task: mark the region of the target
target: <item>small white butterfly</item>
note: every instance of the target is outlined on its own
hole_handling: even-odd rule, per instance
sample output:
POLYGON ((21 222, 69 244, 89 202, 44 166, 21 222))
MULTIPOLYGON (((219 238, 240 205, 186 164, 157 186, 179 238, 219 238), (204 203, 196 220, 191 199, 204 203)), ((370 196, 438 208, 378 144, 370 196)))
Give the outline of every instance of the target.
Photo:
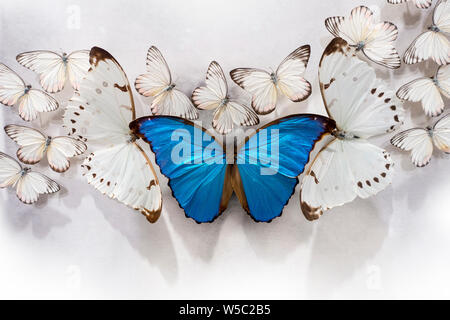
POLYGON ((171 74, 168 66, 160 51, 154 45, 148 49, 146 64, 147 66, 147 73, 141 75, 136 78, 135 85, 136 90, 142 95, 148 97, 155 97, 150 107, 153 114, 160 115, 166 115, 177 116, 189 119, 197 119, 199 115, 197 110, 193 105, 189 98, 182 92, 174 88, 176 86, 172 81, 171 74))
POLYGON ((251 126, 259 123, 259 118, 252 109, 231 99, 228 94, 228 86, 222 69, 216 61, 210 63, 207 71, 206 80, 206 86, 196 88, 192 95, 192 100, 198 109, 215 110, 212 125, 215 130, 221 134, 226 134, 232 131, 234 125, 244 126, 251 126))
POLYGON ((56 110, 59 106, 57 101, 52 97, 43 91, 31 88, 31 85, 26 85, 24 81, 13 71, 4 64, 0 63, 0 102, 5 105, 10 106, 18 105, 18 110, 21 118, 26 121, 31 121, 37 118, 39 112, 50 112, 56 110))
POLYGON ((402 86, 397 92, 397 96, 401 99, 413 102, 421 102, 424 111, 427 116, 439 116, 444 110, 445 105, 443 100, 442 95, 450 99, 450 65, 446 65, 438 68, 438 69, 434 77, 430 78, 423 77, 412 81, 402 86))
POLYGON ((330 17, 325 20, 325 25, 330 33, 347 41, 350 46, 355 47, 358 51, 362 51, 367 58, 376 63, 391 69, 399 68, 401 64, 400 56, 394 46, 398 33, 397 27, 392 22, 385 22, 375 23, 372 11, 368 7, 360 6, 353 9, 349 17, 347 18, 339 16, 335 17, 330 17))
POLYGON ((393 4, 399 4, 407 2, 414 2, 414 3, 418 8, 425 9, 430 7, 432 3, 432 0, 387 0, 388 3, 393 4))
POLYGON ((17 156, 20 161, 26 164, 35 164, 41 161, 46 153, 50 168, 55 171, 61 173, 67 171, 71 165, 68 159, 82 154, 86 151, 87 147, 83 142, 70 137, 61 136, 52 138, 53 137, 47 137, 37 130, 28 127, 16 125, 7 125, 4 129, 7 135, 19 145, 17 156))
POLYGON ((405 53, 403 59, 406 64, 414 64, 426 60, 431 59, 440 65, 444 65, 450 63, 450 44, 447 35, 450 31, 450 1, 446 0, 441 0, 436 5, 433 12, 432 24, 428 29, 428 30, 417 37, 408 48, 405 53))
POLYGON ((60 186, 56 182, 42 174, 36 172, 32 172, 30 168, 23 168, 16 160, 0 151, 0 188, 5 188, 9 186, 16 189, 16 193, 19 200, 26 204, 31 204, 37 201, 40 194, 49 194, 57 192, 60 190, 60 186))
POLYGON ((433 127, 421 128, 413 128, 399 133, 391 139, 391 144, 405 151, 411 151, 411 159, 413 164, 418 167, 424 167, 430 162, 433 151, 433 144, 440 150, 446 153, 450 153, 450 114, 447 115, 438 120, 433 127))
POLYGON ((303 178, 300 193, 301 209, 308 220, 318 219, 325 210, 353 201, 357 196, 364 199, 376 194, 384 189, 391 183, 393 170, 393 162, 388 152, 370 142, 370 138, 393 130, 403 122, 404 112, 401 102, 396 98, 395 94, 384 81, 377 79, 375 70, 366 63, 355 56, 346 42, 339 38, 335 38, 325 50, 320 63, 319 72, 319 78, 322 97, 329 117, 335 120, 337 129, 332 135, 332 139, 326 143, 312 161, 303 178))
POLYGON ((267 114, 275 110, 278 98, 279 92, 287 97, 294 102, 299 102, 308 98, 311 93, 311 84, 303 78, 310 56, 310 45, 305 45, 296 49, 283 60, 275 72, 268 72, 262 69, 246 68, 238 68, 231 71, 230 75, 233 81, 252 95, 252 106, 257 113, 262 115, 267 114))
POLYGON ((45 91, 51 93, 55 93, 60 91, 64 88, 67 77, 75 90, 78 90, 80 82, 85 76, 90 66, 89 61, 89 50, 83 50, 75 51, 68 55, 64 53, 60 55, 52 51, 40 50, 36 51, 25 52, 17 55, 16 60, 25 67, 39 74, 40 78, 40 84, 45 91))

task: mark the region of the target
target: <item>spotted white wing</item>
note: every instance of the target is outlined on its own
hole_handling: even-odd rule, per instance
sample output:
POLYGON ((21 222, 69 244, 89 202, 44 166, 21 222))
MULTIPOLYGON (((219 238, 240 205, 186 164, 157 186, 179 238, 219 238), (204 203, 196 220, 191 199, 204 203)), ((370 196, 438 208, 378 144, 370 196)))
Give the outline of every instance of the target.
POLYGON ((25 174, 19 178, 16 184, 16 193, 19 200, 26 204, 31 204, 36 202, 41 194, 50 194, 58 192, 60 190, 60 186, 56 182, 44 175, 37 172, 32 172, 30 171, 25 174))
POLYGON ((22 79, 13 71, 8 67, 2 63, 0 63, 0 102, 5 105, 10 106, 15 105, 20 97, 25 93, 26 85, 22 79))
POLYGON ((448 153, 450 153, 450 114, 447 114, 447 115, 443 117, 438 121, 436 123, 433 128, 433 141, 435 146, 442 151, 448 153))
POLYGON ((392 179, 393 165, 390 155, 384 150, 369 143, 364 139, 344 140, 334 139, 320 151, 306 172, 302 181, 300 195, 300 202, 302 211, 307 219, 311 221, 319 218, 325 211, 334 207, 343 205, 352 201, 357 197, 364 199, 376 194, 384 189, 390 184, 392 179))
POLYGON ((319 70, 319 79, 322 96, 329 116, 335 120, 339 130, 352 134, 360 138, 366 138, 392 131, 402 123, 404 118, 404 110, 402 104, 396 96, 394 91, 388 88, 387 84, 376 77, 375 70, 366 63, 354 56, 347 42, 339 38, 335 38, 326 48, 321 60, 319 70))
POLYGON ((70 168, 70 163, 69 158, 71 158, 82 154, 86 151, 87 147, 85 143, 81 141, 71 137, 60 136, 58 137, 52 138, 47 150, 47 157, 50 168, 55 171, 61 173, 66 171, 70 168))
POLYGON ((40 50, 36 51, 25 52, 17 55, 16 60, 25 67, 39 74, 41 87, 47 92, 54 93, 61 91, 64 87, 66 79, 66 67, 62 57, 58 54, 51 51, 40 50))
POLYGON ((278 95, 277 88, 272 79, 270 74, 264 70, 251 68, 238 68, 230 71, 230 76, 235 83, 252 95, 252 101, 251 105, 257 114, 263 115, 271 113, 276 107, 278 95))
POLYGON ((388 3, 393 4, 399 4, 407 2, 413 2, 418 8, 425 9, 430 7, 432 3, 432 0, 387 0, 388 3))
POLYGON ((27 164, 35 164, 41 161, 43 157, 45 152, 46 142, 46 137, 42 133, 35 129, 23 126, 15 125, 8 125, 4 128, 7 135, 20 146, 17 152, 17 156, 20 161, 27 164))
POLYGON ((422 167, 427 165, 430 161, 433 151, 433 145, 432 140, 427 130, 422 128, 414 128, 399 133, 394 136, 391 140, 391 144, 403 150, 411 152, 411 159, 413 164, 418 167, 422 167))
POLYGON ((75 90, 79 90, 80 83, 87 73, 90 67, 89 58, 89 50, 79 50, 73 52, 67 56, 67 72, 69 80, 72 86, 75 90))
POLYGON ((64 116, 64 123, 72 135, 88 142, 92 152, 83 163, 84 174, 88 182, 105 195, 139 211, 151 222, 155 222, 159 217, 162 205, 161 190, 153 167, 148 157, 137 143, 128 126, 131 121, 135 119, 135 108, 131 88, 123 70, 115 59, 107 52, 101 48, 93 47, 90 52, 91 68, 86 77, 81 83, 79 91, 71 100, 64 116))
POLYGON ((304 45, 295 50, 285 58, 279 66, 276 72, 277 85, 281 92, 294 102, 299 102, 308 98, 311 93, 311 85, 303 76, 307 66, 310 56, 310 45, 304 45))
POLYGON ((360 6, 353 9, 348 18, 340 17, 330 17, 325 20, 325 26, 334 36, 342 38, 352 46, 360 48, 367 57, 374 62, 383 66, 393 69, 400 67, 400 58, 394 46, 398 33, 397 27, 393 24, 388 22, 375 23, 372 12, 368 7, 360 6))
POLYGON ((0 152, 0 188, 5 188, 9 186, 13 186, 18 181, 21 176, 22 167, 16 160, 2 152, 0 152))

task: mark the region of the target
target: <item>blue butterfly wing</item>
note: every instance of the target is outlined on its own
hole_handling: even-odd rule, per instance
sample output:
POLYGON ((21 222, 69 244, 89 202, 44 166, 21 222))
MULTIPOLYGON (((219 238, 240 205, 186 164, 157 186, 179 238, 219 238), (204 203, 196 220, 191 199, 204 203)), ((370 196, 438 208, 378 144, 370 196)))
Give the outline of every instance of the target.
POLYGON ((294 192, 298 181, 298 177, 303 171, 309 160, 309 155, 315 144, 325 134, 330 132, 335 126, 334 121, 323 116, 307 114, 300 114, 281 118, 263 127, 247 140, 236 155, 237 166, 240 177, 236 178, 233 186, 243 206, 256 222, 268 222, 281 215, 283 209, 294 192))
POLYGON ((226 208, 226 204, 232 192, 230 187, 225 182, 227 172, 226 155, 221 145, 208 134, 191 122, 181 118, 165 116, 151 116, 138 119, 130 124, 130 128, 138 135, 148 142, 155 155, 156 162, 165 176, 169 179, 169 184, 174 196, 189 218, 193 218, 197 223, 211 222, 226 208))

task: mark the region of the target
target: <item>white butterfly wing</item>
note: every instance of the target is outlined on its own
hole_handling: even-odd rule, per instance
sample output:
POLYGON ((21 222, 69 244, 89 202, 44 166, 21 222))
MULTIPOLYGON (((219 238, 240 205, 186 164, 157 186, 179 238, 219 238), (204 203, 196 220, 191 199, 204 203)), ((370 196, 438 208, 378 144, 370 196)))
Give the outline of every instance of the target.
POLYGON ((302 78, 305 71, 310 57, 310 45, 304 45, 295 50, 285 58, 279 66, 276 72, 277 82, 278 87, 282 93, 288 97, 292 102, 299 102, 308 98, 311 93, 311 84, 306 79, 302 78))
POLYGON ((159 50, 154 46, 153 46, 148 49, 146 62, 147 68, 147 73, 139 76, 136 78, 135 85, 136 90, 142 95, 147 97, 151 96, 155 96, 163 92, 164 89, 171 85, 171 74, 168 66, 163 56, 159 50))
POLYGON ((20 161, 27 164, 35 164, 41 161, 44 155, 45 149, 46 137, 42 133, 37 130, 23 126, 15 125, 8 125, 4 128, 7 135, 19 145, 19 149, 17 151, 17 156, 20 161))
POLYGON ((357 197, 366 198, 376 194, 386 188, 391 182, 392 178, 393 164, 389 154, 384 150, 369 143, 363 139, 347 140, 335 139, 323 148, 311 164, 302 181, 300 196, 301 209, 308 220, 316 220, 327 210, 353 201, 357 197))
POLYGON ((368 8, 364 6, 358 6, 352 10, 350 16, 346 18, 338 16, 336 17, 330 17, 325 20, 325 25, 329 32, 335 36, 343 39, 351 45, 356 46, 359 42, 364 41, 367 39, 371 32, 373 24, 373 15, 372 11, 368 8))
POLYGON ((342 131, 348 132, 361 138, 366 138, 388 132, 393 130, 402 123, 404 116, 403 106, 392 90, 388 88, 387 84, 377 78, 373 68, 353 55, 351 49, 343 39, 335 38, 326 48, 321 60, 319 70, 319 78, 322 95, 329 116, 335 120, 338 128, 342 131))
POLYGON ((67 60, 67 73, 71 84, 74 89, 78 91, 80 83, 87 73, 90 67, 89 58, 89 50, 78 50, 80 51, 75 51, 68 55, 67 60))
POLYGON ((255 112, 250 108, 235 101, 231 101, 226 104, 220 107, 214 112, 213 123, 213 128, 221 134, 226 134, 232 131, 235 125, 240 126, 250 126, 255 125, 259 123, 259 119, 255 112))
POLYGON ((228 92, 228 88, 224 73, 222 69, 219 64, 215 61, 210 63, 207 71, 206 80, 206 86, 196 88, 192 95, 192 100, 195 106, 200 109, 212 110, 217 108, 220 104, 223 99, 227 98, 228 92))
POLYGON ((58 137, 52 138, 50 145, 48 146, 47 153, 48 162, 51 169, 57 172, 61 173, 66 171, 70 168, 70 163, 68 159, 82 154, 86 151, 87 147, 86 144, 79 140, 69 137, 60 136, 62 137, 58 137))
POLYGON ((130 135, 129 122, 135 119, 134 103, 131 89, 124 71, 117 62, 109 53, 102 49, 95 47, 90 52, 91 69, 81 84, 79 92, 71 100, 64 117, 65 126, 69 128, 71 134, 89 142, 93 152, 84 161, 85 175, 89 183, 109 197, 117 200, 139 211, 146 216, 149 221, 154 222, 158 219, 162 206, 161 190, 154 170, 147 156, 136 142, 134 137, 130 135))
POLYGON ((15 59, 23 66, 39 74, 40 78, 40 83, 45 92, 54 93, 61 91, 64 87, 66 79, 66 67, 61 56, 59 54, 49 51, 40 51, 25 52, 18 55, 15 59))
POLYGON ((432 140, 427 130, 420 128, 414 128, 399 133, 391 139, 391 144, 403 150, 411 152, 411 159, 414 165, 418 167, 422 167, 427 165, 430 161, 433 151, 433 145, 432 140))
POLYGON ((235 83, 252 95, 252 106, 256 113, 262 115, 270 113, 275 109, 278 95, 276 86, 273 82, 270 74, 264 70, 249 68, 238 68, 230 71, 230 76, 235 83))
POLYGON ((21 172, 22 168, 20 164, 16 160, 2 152, 0 152, 0 188, 4 188, 9 186, 13 186, 18 181, 21 176, 21 172))
POLYGON ((431 5, 432 4, 432 0, 387 0, 388 3, 393 4, 398 4, 407 2, 412 1, 415 3, 416 7, 423 9, 429 8, 431 5))
POLYGON ((441 93, 448 98, 450 98, 450 65, 446 65, 444 66, 440 66, 438 69, 436 76, 437 84, 441 93))
POLYGON ((380 65, 393 69, 399 68, 401 64, 401 59, 394 45, 398 35, 398 28, 392 23, 386 22, 375 24, 372 31, 369 35, 362 50, 365 55, 371 60, 380 65))
POLYGON ((446 0, 440 0, 436 5, 436 6, 433 13, 433 24, 439 28, 439 30, 440 30, 446 33, 450 33, 450 1, 446 0))
POLYGON ((16 193, 19 200, 26 204, 31 204, 37 201, 40 194, 50 194, 60 191, 60 186, 56 182, 42 174, 35 172, 28 172, 18 179, 16 186, 16 193))
POLYGON ((444 34, 440 32, 428 31, 418 36, 408 48, 405 53, 403 59, 406 64, 414 64, 426 60, 430 59, 434 60, 437 64, 442 65, 448 64, 450 61, 449 52, 450 54, 450 45, 449 41, 444 34))
POLYGON ((440 119, 434 126, 433 129, 433 141, 436 147, 442 151, 448 153, 450 153, 450 114, 448 114, 440 119))
POLYGON ((58 102, 52 97, 46 93, 42 91, 35 89, 30 89, 27 93, 21 96, 18 101, 18 111, 21 118, 26 121, 30 121, 35 120, 40 112, 48 112, 55 111, 59 106, 58 102))
POLYGON ((399 88, 397 92, 397 96, 401 99, 413 102, 421 102, 425 113, 428 116, 437 116, 443 112, 444 108, 444 102, 442 98, 441 93, 439 89, 431 78, 419 78, 408 83, 399 88))
POLYGON ((23 80, 13 71, 4 64, 0 63, 0 102, 5 105, 12 106, 16 104, 18 100, 25 92, 26 86, 23 80))
POLYGON ((194 106, 190 99, 182 92, 177 89, 173 88, 158 95, 152 102, 150 107, 153 114, 158 115, 164 115, 175 116, 193 120, 197 119, 199 115, 197 110, 194 106))

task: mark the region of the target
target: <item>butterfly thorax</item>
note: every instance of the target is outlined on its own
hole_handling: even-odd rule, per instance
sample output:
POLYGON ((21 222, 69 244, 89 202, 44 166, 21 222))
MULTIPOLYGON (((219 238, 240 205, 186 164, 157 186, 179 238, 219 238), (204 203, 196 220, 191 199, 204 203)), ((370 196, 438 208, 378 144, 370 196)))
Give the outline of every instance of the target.
POLYGON ((432 24, 428 29, 433 32, 440 32, 440 30, 436 25, 432 24))
POLYGON ((67 64, 68 59, 68 55, 65 53, 63 53, 62 58, 63 63, 66 64, 67 64))
POLYGON ((22 169, 20 173, 20 174, 22 177, 26 175, 27 173, 31 171, 31 169, 26 167, 22 169))
POLYGON ((164 89, 164 91, 169 91, 173 89, 176 85, 172 83, 173 84, 171 84, 164 89))
POLYGON ((221 100, 219 107, 219 108, 228 104, 229 100, 229 98, 227 95, 225 98, 221 100))
POLYGON ((32 88, 31 85, 27 85, 24 90, 24 94, 27 94, 31 89, 32 88))
POLYGON ((272 83, 273 82, 276 86, 278 81, 278 80, 277 76, 273 71, 270 75, 272 83))
POLYGON ((139 138, 137 135, 132 132, 130 132, 129 136, 128 143, 132 143, 136 142, 139 138))
POLYGON ((337 129, 335 129, 332 133, 332 135, 338 139, 343 140, 349 140, 358 139, 360 138, 352 133, 337 129))
POLYGON ((433 136, 433 128, 431 126, 427 126, 425 129, 430 137, 432 138, 433 136))
POLYGON ((361 41, 357 43, 356 46, 355 45, 357 51, 359 51, 363 49, 365 45, 365 42, 363 41, 361 41))

